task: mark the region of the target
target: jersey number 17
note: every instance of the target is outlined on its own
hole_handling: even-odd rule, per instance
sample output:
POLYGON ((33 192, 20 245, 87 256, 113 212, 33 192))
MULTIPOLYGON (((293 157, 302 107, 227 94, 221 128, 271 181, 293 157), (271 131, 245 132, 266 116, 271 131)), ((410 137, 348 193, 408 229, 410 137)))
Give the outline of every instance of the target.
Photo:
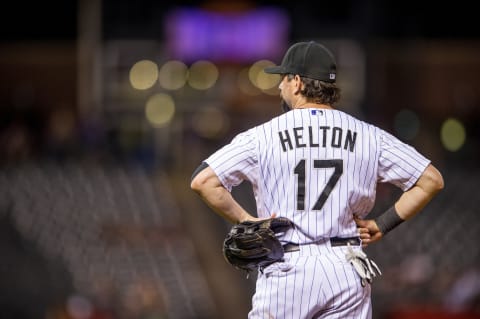
MULTIPOLYGON (((338 181, 340 177, 343 173, 343 159, 332 159, 330 160, 313 160, 313 168, 317 169, 328 168, 334 168, 334 172, 330 177, 325 187, 321 193, 313 206, 312 210, 316 211, 321 210, 327 199, 330 194, 338 181)), ((306 178, 306 160, 302 159, 295 167, 294 172, 297 176, 297 210, 305 210, 306 178)))

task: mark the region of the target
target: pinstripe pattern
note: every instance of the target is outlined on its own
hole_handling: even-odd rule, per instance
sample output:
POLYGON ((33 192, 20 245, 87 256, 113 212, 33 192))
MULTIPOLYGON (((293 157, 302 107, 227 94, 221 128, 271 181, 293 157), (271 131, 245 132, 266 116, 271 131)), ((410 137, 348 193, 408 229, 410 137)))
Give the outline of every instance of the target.
POLYGON ((344 258, 345 248, 311 245, 310 249, 303 248, 303 252, 288 253, 285 262, 272 265, 268 267, 258 276, 256 292, 253 298, 253 308, 249 314, 249 318, 290 318, 294 319, 301 318, 371 318, 370 286, 362 287, 356 273, 344 258))
POLYGON ((238 135, 228 144, 210 156, 206 161, 229 191, 244 180, 251 181, 256 200, 258 217, 268 217, 273 213, 287 217, 295 223, 296 227, 284 235, 283 241, 304 244, 300 253, 291 253, 290 263, 272 265, 272 272, 259 276, 256 293, 250 318, 366 318, 370 317, 370 288, 361 286, 350 266, 345 264, 342 248, 332 248, 322 242, 331 237, 354 237, 357 232, 353 214, 363 217, 373 208, 377 182, 390 182, 406 191, 413 185, 430 162, 412 147, 403 143, 387 132, 338 110, 322 109, 295 109, 238 135), (287 267, 288 271, 279 270, 274 267, 287 267), (322 246, 322 254, 317 253, 322 246))

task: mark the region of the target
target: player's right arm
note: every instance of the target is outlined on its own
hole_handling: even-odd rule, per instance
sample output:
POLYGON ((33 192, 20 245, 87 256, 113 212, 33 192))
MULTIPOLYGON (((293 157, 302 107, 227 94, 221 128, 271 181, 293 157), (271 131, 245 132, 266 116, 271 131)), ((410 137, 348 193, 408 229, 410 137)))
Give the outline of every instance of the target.
MULTIPOLYGON (((403 193, 393 206, 394 207, 384 214, 392 214, 396 213, 398 217, 398 222, 402 222, 411 218, 421 211, 434 197, 444 186, 443 178, 440 172, 430 163, 414 185, 413 187, 403 193)), ((367 220, 355 219, 364 246, 377 241, 382 238, 385 234, 381 231, 377 220, 371 219, 367 220)))
POLYGON ((210 208, 227 220, 232 223, 239 223, 248 220, 254 220, 258 219, 249 214, 232 196, 230 192, 224 187, 212 168, 207 165, 201 168, 203 169, 193 174, 194 175, 191 182, 191 189, 195 191, 210 208))

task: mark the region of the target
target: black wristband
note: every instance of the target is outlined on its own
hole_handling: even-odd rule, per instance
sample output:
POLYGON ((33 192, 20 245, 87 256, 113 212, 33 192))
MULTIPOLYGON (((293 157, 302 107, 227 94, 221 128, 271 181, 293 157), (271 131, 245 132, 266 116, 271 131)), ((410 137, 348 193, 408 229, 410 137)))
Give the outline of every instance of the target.
POLYGON ((376 218, 375 221, 382 234, 385 235, 400 224, 405 221, 405 220, 400 217, 397 212, 394 205, 386 211, 381 215, 376 218))

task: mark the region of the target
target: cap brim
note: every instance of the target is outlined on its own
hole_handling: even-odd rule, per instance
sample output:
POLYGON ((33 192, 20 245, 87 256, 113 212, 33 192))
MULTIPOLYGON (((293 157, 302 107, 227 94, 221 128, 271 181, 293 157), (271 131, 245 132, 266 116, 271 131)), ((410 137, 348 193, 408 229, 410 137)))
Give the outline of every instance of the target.
POLYGON ((288 73, 285 70, 285 68, 281 66, 275 66, 273 67, 268 67, 264 69, 265 74, 266 73, 273 74, 283 74, 288 73))

